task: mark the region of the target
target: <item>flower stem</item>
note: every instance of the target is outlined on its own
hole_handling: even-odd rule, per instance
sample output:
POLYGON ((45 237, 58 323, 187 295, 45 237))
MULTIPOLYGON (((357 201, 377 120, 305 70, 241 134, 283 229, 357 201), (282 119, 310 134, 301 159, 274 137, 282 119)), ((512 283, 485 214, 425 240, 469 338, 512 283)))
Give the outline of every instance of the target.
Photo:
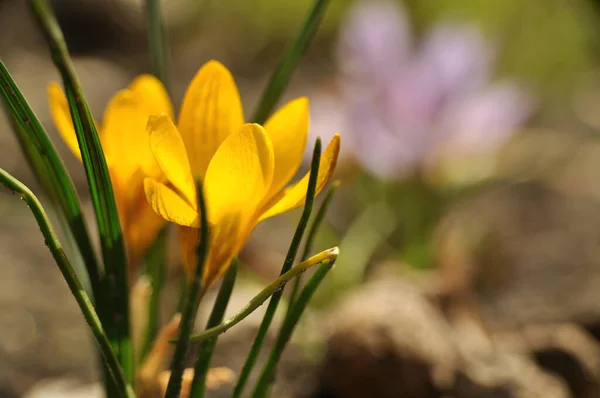
POLYGON ((279 334, 253 392, 252 397, 257 398, 261 398, 266 397, 270 386, 274 379, 273 375, 285 347, 289 341, 296 325, 311 298, 323 279, 331 269, 335 263, 335 259, 323 261, 323 263, 312 276, 302 291, 296 303, 293 304, 285 319, 279 334))
POLYGON ((262 124, 264 123, 287 86, 292 75, 301 58, 310 44, 319 26, 329 0, 316 0, 309 16, 306 20, 301 30, 296 39, 274 71, 264 92, 261 100, 252 120, 257 123, 262 124))
POLYGON ((166 26, 164 25, 164 21, 161 10, 160 0, 145 0, 145 9, 148 37, 148 46, 150 57, 151 69, 154 76, 161 80, 165 88, 169 89, 168 70, 168 63, 169 49, 166 26))
POLYGON ((185 364, 185 357, 188 351, 190 342, 190 337, 195 321, 200 300, 205 292, 205 287, 202 281, 205 263, 209 248, 209 237, 210 233, 206 207, 202 186, 202 182, 197 182, 196 186, 197 192, 198 207, 201 219, 200 232, 199 230, 200 238, 196 251, 197 255, 197 264, 194 275, 189 286, 189 293, 185 304, 179 329, 179 337, 176 346, 171 369, 171 374, 166 388, 165 398, 178 398, 180 395, 183 375, 185 364))
POLYGON ((120 394, 124 398, 135 398, 132 387, 128 383, 117 358, 112 350, 111 345, 103 329, 102 325, 89 297, 81 284, 68 259, 40 202, 30 189, 4 170, 0 168, 0 182, 12 191, 16 193, 24 200, 31 210, 37 222, 44 237, 45 242, 77 302, 86 320, 92 331, 93 335, 114 378, 120 394))
MULTIPOLYGON (((207 324, 205 329, 209 329, 220 324, 223 320, 227 306, 229 302, 235 283, 237 275, 238 262, 235 258, 225 274, 207 324)), ((211 359, 213 353, 217 342, 217 336, 213 338, 202 342, 199 351, 194 370, 194 378, 192 382, 189 398, 203 398, 205 394, 205 382, 211 359)))
POLYGON ((318 254, 297 265, 279 277, 249 301, 249 303, 236 314, 227 320, 217 326, 191 336, 191 341, 195 343, 204 341, 215 337, 225 332, 247 317, 267 300, 268 298, 281 291, 287 282, 301 274, 313 266, 326 262, 333 262, 339 254, 339 249, 335 247, 318 254))
POLYGON ((159 307, 161 294, 164 283, 164 279, 166 272, 165 255, 167 234, 166 233, 166 228, 163 228, 147 254, 145 260, 146 265, 145 272, 151 282, 152 288, 152 294, 150 300, 148 311, 148 325, 145 334, 144 341, 140 358, 140 363, 146 357, 152 346, 159 327, 159 307))

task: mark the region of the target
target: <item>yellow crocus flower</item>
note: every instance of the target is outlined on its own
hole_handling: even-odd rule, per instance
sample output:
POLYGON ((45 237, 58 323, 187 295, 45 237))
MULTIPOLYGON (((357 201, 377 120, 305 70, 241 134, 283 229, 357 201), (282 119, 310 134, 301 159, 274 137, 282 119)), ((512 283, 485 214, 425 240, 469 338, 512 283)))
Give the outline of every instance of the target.
MULTIPOLYGON (((185 94, 177 127, 167 113, 151 117, 148 124, 150 147, 168 183, 150 177, 145 180, 146 195, 154 210, 167 220, 179 225, 179 237, 187 272, 191 275, 196 265, 195 254, 200 224, 195 185, 196 180, 203 181, 208 220, 211 225, 210 246, 203 277, 207 286, 223 274, 234 256, 238 254, 249 235, 258 222, 304 204, 309 174, 289 187, 285 187, 298 170, 306 146, 309 119, 308 100, 304 97, 293 100, 280 109, 262 126, 255 124, 245 124, 239 93, 231 74, 223 65, 216 61, 209 61, 197 72, 185 94)), ((323 190, 335 168, 340 144, 337 134, 322 153, 316 193, 323 190)))
MULTIPOLYGON (((143 183, 144 177, 151 176, 159 178, 160 170, 150 150, 146 126, 150 115, 162 113, 172 115, 173 109, 167 93, 161 82, 151 75, 142 75, 134 80, 126 89, 120 91, 113 96, 105 110, 102 125, 96 123, 111 179, 118 209, 121 226, 123 230, 131 271, 137 265, 157 235, 164 222, 163 218, 158 216, 149 205, 145 197, 143 183)), ((48 87, 48 97, 51 113, 55 124, 63 139, 75 155, 81 160, 81 156, 67 100, 58 83, 51 83, 48 87)))

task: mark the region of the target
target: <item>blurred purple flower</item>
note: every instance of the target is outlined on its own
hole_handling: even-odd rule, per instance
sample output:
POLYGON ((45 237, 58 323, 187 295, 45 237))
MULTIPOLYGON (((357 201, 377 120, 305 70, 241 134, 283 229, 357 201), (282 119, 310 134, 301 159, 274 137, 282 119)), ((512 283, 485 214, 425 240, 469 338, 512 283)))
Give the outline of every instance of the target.
MULTIPOLYGON (((414 49, 407 15, 398 3, 379 1, 360 2, 351 9, 342 25, 338 54, 341 73, 340 85, 341 97, 340 105, 336 108, 329 104, 327 111, 313 114, 313 134, 324 131, 319 126, 327 120, 342 120, 341 128, 346 154, 350 153, 366 168, 378 176, 388 179, 402 178, 433 156, 440 153, 461 155, 466 153, 490 150, 505 142, 513 133, 514 129, 524 122, 532 110, 532 101, 517 84, 509 81, 490 83, 493 53, 476 28, 446 22, 436 25, 419 46, 414 49)), ((318 98, 313 109, 319 109, 318 98)))

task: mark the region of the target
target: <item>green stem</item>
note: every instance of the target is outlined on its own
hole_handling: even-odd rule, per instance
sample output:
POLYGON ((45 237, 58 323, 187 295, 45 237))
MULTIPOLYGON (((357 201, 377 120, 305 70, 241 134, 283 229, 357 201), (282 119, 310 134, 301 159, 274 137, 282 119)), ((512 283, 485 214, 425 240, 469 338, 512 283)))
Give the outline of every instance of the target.
POLYGON ((245 307, 232 317, 217 326, 197 334, 191 336, 191 341, 195 343, 201 342, 215 337, 225 332, 240 322, 248 316, 264 303, 267 299, 283 289, 286 283, 304 272, 308 269, 316 265, 329 261, 333 262, 339 254, 339 249, 335 247, 324 251, 298 264, 275 280, 253 298, 249 302, 245 307))
POLYGON ((166 247, 166 236, 167 238, 166 227, 159 234, 146 256, 146 266, 145 273, 148 277, 151 283, 152 289, 152 293, 149 304, 148 313, 148 324, 140 357, 140 362, 144 359, 150 350, 159 327, 159 309, 161 293, 164 283, 164 279, 166 272, 165 253, 166 247))
POLYGON ((51 57, 62 78, 85 170, 97 221, 106 276, 104 289, 110 297, 106 298, 106 310, 102 317, 106 330, 119 358, 128 381, 132 382, 134 374, 133 356, 129 330, 129 293, 126 252, 110 177, 96 127, 82 89, 77 77, 62 33, 48 0, 29 0, 29 5, 37 22, 50 48, 51 57))
MULTIPOLYGON (((314 220, 309 230, 301 258, 302 261, 306 260, 311 252, 314 240, 327 213, 328 208, 335 193, 338 189, 340 185, 340 181, 335 181, 328 190, 322 203, 318 210, 314 220)), ((288 310, 286 317, 290 315, 290 311, 298 293, 301 285, 302 275, 294 280, 292 291, 289 298, 288 310)))
POLYGON ((291 76, 303 55, 310 44, 319 26, 329 0, 316 0, 309 16, 306 20, 302 28, 295 41, 274 71, 264 92, 261 100, 252 120, 257 123, 262 124, 264 123, 290 81, 291 76))
POLYGON ((169 89, 168 70, 168 62, 169 48, 167 36, 167 31, 164 22, 161 10, 160 0, 145 0, 145 9, 148 37, 148 44, 150 59, 152 73, 160 80, 167 89, 169 89))
MULTIPOLYGON (((209 329, 220 324, 223 320, 225 313, 228 304, 236 281, 238 264, 238 260, 235 258, 225 274, 207 324, 205 329, 209 329)), ((205 385, 206 377, 209 367, 211 358, 217 342, 217 336, 211 339, 203 341, 200 347, 194 370, 194 377, 190 392, 190 398, 203 398, 205 394, 205 385)))
POLYGON ((206 206, 202 188, 202 183, 198 181, 197 186, 198 207, 201 218, 200 232, 200 240, 196 250, 197 254, 197 264, 195 273, 190 283, 189 292, 182 316, 182 318, 179 329, 179 338, 176 346, 171 369, 171 374, 168 383, 165 398, 178 398, 181 391, 182 378, 185 365, 185 357, 188 351, 190 342, 189 340, 195 321, 200 300, 205 292, 202 280, 206 259, 209 248, 209 236, 210 232, 206 214, 206 206))
POLYGON ((266 397, 270 386, 274 379, 274 373, 284 349, 291 337, 295 327, 312 296, 324 278, 334 265, 335 259, 330 260, 326 260, 312 276, 301 293, 296 303, 294 303, 285 319, 279 334, 265 365, 251 397, 260 398, 266 397))
POLYGON ((30 189, 4 170, 0 168, 0 182, 10 190, 18 194, 26 203, 31 210, 40 228, 46 244, 59 268, 79 306, 100 348, 104 358, 113 375, 121 396, 125 398, 134 398, 135 395, 132 388, 129 384, 107 337, 104 332, 102 325, 89 297, 82 286, 67 257, 40 202, 30 189))
MULTIPOLYGON (((314 149, 305 203, 302 215, 298 224, 280 273, 282 275, 289 271, 295 259, 312 211, 320 164, 321 150, 321 140, 317 138, 314 149)), ((244 364, 233 393, 232 398, 239 398, 241 395, 255 363, 257 359, 268 330, 272 321, 284 290, 274 291, 252 346, 244 364)))

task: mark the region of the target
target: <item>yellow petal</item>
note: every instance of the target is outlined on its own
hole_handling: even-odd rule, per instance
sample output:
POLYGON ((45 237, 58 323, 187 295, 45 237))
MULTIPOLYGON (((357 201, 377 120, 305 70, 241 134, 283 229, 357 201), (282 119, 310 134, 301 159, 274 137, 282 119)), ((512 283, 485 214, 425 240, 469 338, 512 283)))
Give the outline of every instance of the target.
POLYGON ((136 386, 136 392, 140 397, 145 396, 154 396, 160 385, 158 379, 159 374, 167 367, 173 353, 175 346, 169 342, 176 337, 178 332, 181 318, 181 314, 175 314, 168 323, 161 328, 159 333, 154 341, 151 349, 141 365, 136 376, 137 381, 136 386))
POLYGON ((147 134, 145 130, 148 116, 142 112, 139 103, 129 90, 121 90, 114 95, 105 109, 102 130, 100 134, 104 153, 113 163, 109 164, 113 173, 118 175, 119 180, 126 184, 134 173, 138 170, 143 152, 148 151, 147 134))
POLYGON ((51 113, 54 123, 64 141, 73 153, 81 160, 81 155, 67 100, 62 90, 58 84, 53 82, 48 85, 47 90, 48 100, 51 113))
POLYGON ((144 187, 147 199, 154 211, 167 220, 183 226, 190 226, 199 227, 199 215, 187 202, 171 189, 163 184, 151 178, 144 179, 144 187))
MULTIPOLYGON (((207 256, 202 279, 205 286, 209 286, 222 276, 227 269, 234 257, 238 254, 246 240, 251 230, 252 223, 242 224, 241 215, 229 215, 222 219, 218 225, 211 225, 210 235, 209 252, 207 256)), ((179 227, 179 240, 187 278, 193 278, 197 264, 197 257, 196 252, 199 241, 200 233, 199 228, 179 227)))
POLYGON ((156 239, 165 222, 163 217, 154 212, 147 199, 144 190, 144 185, 142 180, 139 188, 132 188, 136 193, 129 201, 130 205, 126 217, 120 217, 126 243, 130 277, 133 277, 136 273, 140 262, 143 258, 152 244, 156 239))
MULTIPOLYGON (((259 220, 260 221, 298 207, 304 204, 306 198, 306 194, 310 173, 310 171, 298 182, 287 188, 274 199, 271 206, 265 209, 259 220)), ((331 141, 321 156, 319 172, 316 189, 315 196, 319 194, 324 188, 332 175, 336 165, 340 147, 340 137, 337 133, 331 141)))
POLYGON ((172 119, 174 119, 174 114, 172 105, 167 91, 162 83, 153 75, 145 74, 135 78, 128 87, 132 94, 141 101, 141 105, 144 109, 145 113, 149 115, 156 115, 164 113, 168 115, 172 119))
POLYGON ((298 169, 302 160, 305 149, 308 134, 309 118, 309 105, 307 97, 301 97, 290 102, 280 109, 268 120, 264 126, 272 142, 274 151, 275 161, 275 171, 272 185, 267 196, 271 197, 277 194, 290 180, 294 176, 298 169))
POLYGON ((130 299, 130 327, 132 348, 136 361, 139 361, 144 343, 145 332, 148 326, 148 312, 150 300, 152 293, 152 285, 150 277, 147 275, 142 275, 132 286, 129 293, 130 299))
POLYGON ((162 171, 167 178, 185 199, 192 208, 196 208, 196 187, 191 173, 190 166, 185 146, 179 133, 169 117, 165 114, 157 116, 150 116, 147 127, 150 138, 150 148, 156 160, 162 171))
POLYGON ((179 117, 178 127, 190 157, 192 172, 196 177, 204 177, 208 166, 211 159, 223 141, 231 134, 237 132, 244 122, 242 106, 237 88, 230 72, 220 63, 216 61, 209 61, 199 70, 188 88, 184 97, 179 117))
MULTIPOLYGON (((136 100, 138 104, 139 110, 143 115, 143 123, 147 123, 148 119, 151 115, 159 115, 164 113, 172 120, 174 120, 174 114, 172 105, 170 99, 166 90, 162 83, 156 77, 146 74, 138 77, 129 85, 128 89, 136 100)), ((149 146, 140 146, 138 163, 145 175, 157 177, 160 175, 160 170, 150 150, 149 146)), ((148 136, 142 135, 139 139, 138 143, 148 142, 148 136)), ((145 129, 142 133, 146 133, 145 129)))
POLYGON ((203 275, 203 281, 206 286, 210 286, 223 275, 230 265, 232 260, 239 252, 247 239, 250 232, 254 225, 254 219, 243 219, 241 214, 230 214, 221 219, 219 224, 215 225, 211 230, 210 241, 210 248, 206 262, 203 275))
POLYGON ((184 267, 186 274, 190 280, 193 276, 197 261, 196 248, 199 242, 199 228, 180 226, 178 229, 178 236, 184 267))
MULTIPOLYGON (((215 154, 208 168, 204 182, 204 189, 209 221, 211 225, 210 246, 202 280, 207 284, 211 284, 224 273, 234 256, 238 254, 255 224, 258 206, 262 203, 273 178, 273 149, 265 130, 257 124, 246 124, 235 134, 228 137, 215 154)), ((191 228, 180 228, 180 242, 188 276, 191 276, 196 266, 195 250, 198 243, 198 231, 191 228)))
POLYGON ((244 219, 256 212, 257 206, 263 203, 266 194, 272 182, 274 170, 274 157, 272 144, 264 129, 259 124, 246 124, 236 133, 231 135, 224 141, 215 154, 209 165, 204 182, 204 187, 209 223, 218 224, 223 217, 233 214, 243 214, 244 219))

